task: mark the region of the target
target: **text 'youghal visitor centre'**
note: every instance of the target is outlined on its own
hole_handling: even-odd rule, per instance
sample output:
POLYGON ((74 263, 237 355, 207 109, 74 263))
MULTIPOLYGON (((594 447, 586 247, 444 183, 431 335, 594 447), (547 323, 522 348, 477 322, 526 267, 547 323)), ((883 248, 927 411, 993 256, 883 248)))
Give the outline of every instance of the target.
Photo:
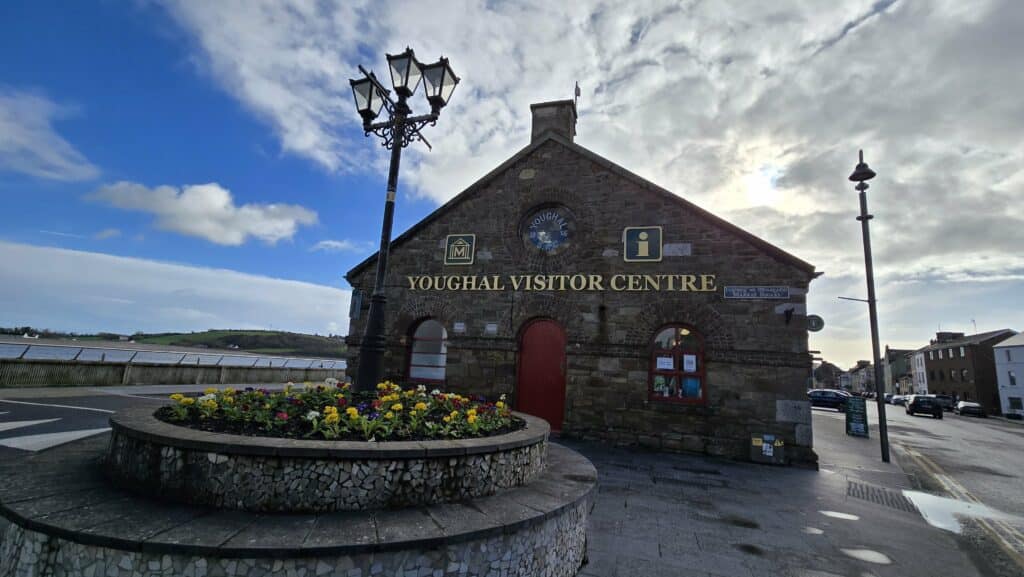
MULTIPOLYGON (((532 143, 393 241, 390 256, 385 376, 397 381, 441 385, 448 390, 493 398, 505 393, 519 411, 542 417, 564 435, 670 450, 693 451, 742 459, 770 456, 773 462, 813 465, 811 418, 805 390, 811 370, 805 304, 809 284, 818 274, 811 265, 574 143, 577 113, 573 100, 533 104, 532 143)), ((364 333, 376 257, 372 256, 345 275, 354 289, 348 343, 355 352, 364 333)), ((359 358, 351 357, 350 374, 355 374, 359 358)))

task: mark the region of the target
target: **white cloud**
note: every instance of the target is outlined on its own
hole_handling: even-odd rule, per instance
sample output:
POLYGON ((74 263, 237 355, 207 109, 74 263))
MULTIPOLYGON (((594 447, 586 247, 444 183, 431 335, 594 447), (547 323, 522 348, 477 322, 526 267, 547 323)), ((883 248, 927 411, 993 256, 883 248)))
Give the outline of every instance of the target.
POLYGON ((66 181, 89 180, 99 175, 99 169, 88 161, 79 151, 55 131, 52 123, 72 113, 71 109, 59 105, 39 94, 0 86, 0 171, 10 171, 47 179, 66 181))
POLYGON ((97 232, 94 236, 95 239, 102 240, 113 238, 121 236, 121 231, 116 228, 108 228, 97 232))
POLYGON ((300 225, 311 225, 317 222, 317 213, 298 205, 280 204, 254 204, 236 205, 230 191, 216 183, 188 185, 182 187, 162 186, 151 188, 133 182, 120 182, 102 187, 91 197, 122 209, 146 212, 156 215, 158 228, 202 238, 221 245, 242 245, 252 236, 271 244, 292 238, 300 225))
MULTIPOLYGON (((817 280, 811 292, 834 302, 835 291, 863 275, 856 192, 846 180, 860 147, 878 174, 869 192, 879 294, 910 279, 935 292, 979 282, 1024 290, 1020 245, 1024 240, 1024 104, 1018 54, 1024 49, 1024 3, 1005 0, 906 2, 847 0, 812 5, 794 1, 751 3, 645 1, 609 4, 598 0, 434 3, 403 0, 382 3, 249 1, 196 3, 166 0, 175 19, 194 36, 200 49, 198 60, 222 87, 271 123, 287 152, 305 156, 330 169, 359 170, 386 168, 385 150, 363 140, 346 81, 361 63, 384 73, 384 53, 412 45, 425 62, 446 54, 463 80, 437 125, 426 130, 434 150, 412 145, 403 157, 402 188, 441 204, 528 143, 530 103, 571 97, 575 80, 582 87, 577 142, 817 265, 835 282, 817 280)), ((842 362, 866 357, 865 331, 858 328, 860 352, 850 351, 850 340, 819 345, 826 357, 842 362)), ((962 304, 925 299, 935 317, 953 313, 972 318, 962 304)), ((935 327, 922 313, 915 324, 921 343, 935 327)), ((890 323, 910 322, 910 316, 894 309, 890 323)), ((836 308, 835 315, 852 315, 849 309, 836 308)), ((1024 324, 1019 314, 1005 324, 1024 324)))
POLYGON ((275 329, 322 334, 347 332, 347 316, 350 291, 332 287, 231 271, 64 249, 0 242, 0 316, 7 324, 26 325, 80 332, 104 330, 125 333, 137 331, 185 331, 227 328, 275 329))
POLYGON ((84 239, 86 237, 78 234, 56 231, 44 230, 42 229, 37 232, 48 235, 61 237, 72 238, 84 239))
POLYGON ((315 244, 310 250, 313 251, 336 252, 364 252, 372 249, 372 244, 367 242, 359 242, 346 239, 341 240, 322 240, 315 244))

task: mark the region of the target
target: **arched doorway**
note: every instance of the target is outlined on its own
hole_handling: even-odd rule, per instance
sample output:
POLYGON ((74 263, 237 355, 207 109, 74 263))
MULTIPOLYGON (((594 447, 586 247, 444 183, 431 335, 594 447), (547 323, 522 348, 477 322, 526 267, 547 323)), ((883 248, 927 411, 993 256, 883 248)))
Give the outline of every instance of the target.
POLYGON ((521 331, 518 362, 516 398, 518 410, 547 420, 553 431, 561 431, 565 407, 566 363, 566 338, 564 330, 557 322, 549 319, 535 319, 527 323, 521 331))

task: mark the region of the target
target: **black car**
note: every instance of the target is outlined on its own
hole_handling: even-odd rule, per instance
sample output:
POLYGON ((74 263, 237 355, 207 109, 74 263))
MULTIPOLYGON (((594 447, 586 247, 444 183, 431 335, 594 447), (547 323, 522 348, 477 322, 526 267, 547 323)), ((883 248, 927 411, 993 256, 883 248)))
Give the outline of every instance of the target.
POLYGON ((913 395, 908 398, 905 406, 907 414, 912 415, 919 413, 931 414, 935 419, 943 419, 943 408, 940 402, 932 395, 913 395))
POLYGON ((829 389, 815 389, 808 391, 808 398, 812 406, 834 408, 841 412, 845 411, 848 397, 848 393, 841 391, 829 389))
POLYGON ((956 403, 953 397, 949 395, 938 394, 932 395, 936 400, 943 408, 943 410, 948 412, 954 410, 956 403))

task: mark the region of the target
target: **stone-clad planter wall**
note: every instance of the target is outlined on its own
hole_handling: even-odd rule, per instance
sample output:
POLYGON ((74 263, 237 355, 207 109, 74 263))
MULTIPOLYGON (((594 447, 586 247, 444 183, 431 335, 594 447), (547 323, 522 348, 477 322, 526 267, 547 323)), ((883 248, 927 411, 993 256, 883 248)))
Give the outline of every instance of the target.
POLYGON ((111 418, 112 434, 107 457, 108 474, 116 482, 133 489, 188 503, 259 512, 313 512, 391 508, 460 501, 527 484, 545 468, 549 427, 542 419, 516 414, 527 422, 526 428, 505 435, 476 439, 411 442, 341 442, 252 437, 204 432, 163 422, 153 417, 151 408, 124 411, 111 418))
POLYGON ((582 455, 555 443, 547 447, 547 467, 529 483, 490 496, 412 508, 308 513, 249 513, 182 504, 114 487, 103 475, 98 457, 109 447, 109 435, 100 435, 0 464, 6 482, 0 485, 0 576, 71 577, 256 577, 380 577, 393 575, 422 577, 515 576, 569 577, 577 573, 585 557, 587 521, 596 491, 597 471, 582 455))
POLYGON ((443 577, 493 576, 498 577, 569 577, 576 575, 583 561, 586 546, 585 531, 590 503, 589 498, 536 525, 521 527, 510 533, 501 533, 447 545, 348 555, 342 554, 281 559, 270 556, 231 558, 219 558, 207 555, 170 554, 162 552, 127 551, 76 542, 26 529, 13 523, 6 524, 0 517, 0 573, 7 575, 42 575, 56 577, 73 577, 115 575, 120 577, 193 576, 218 575, 228 577, 255 575, 291 576, 295 575, 353 577, 408 575, 443 577))

